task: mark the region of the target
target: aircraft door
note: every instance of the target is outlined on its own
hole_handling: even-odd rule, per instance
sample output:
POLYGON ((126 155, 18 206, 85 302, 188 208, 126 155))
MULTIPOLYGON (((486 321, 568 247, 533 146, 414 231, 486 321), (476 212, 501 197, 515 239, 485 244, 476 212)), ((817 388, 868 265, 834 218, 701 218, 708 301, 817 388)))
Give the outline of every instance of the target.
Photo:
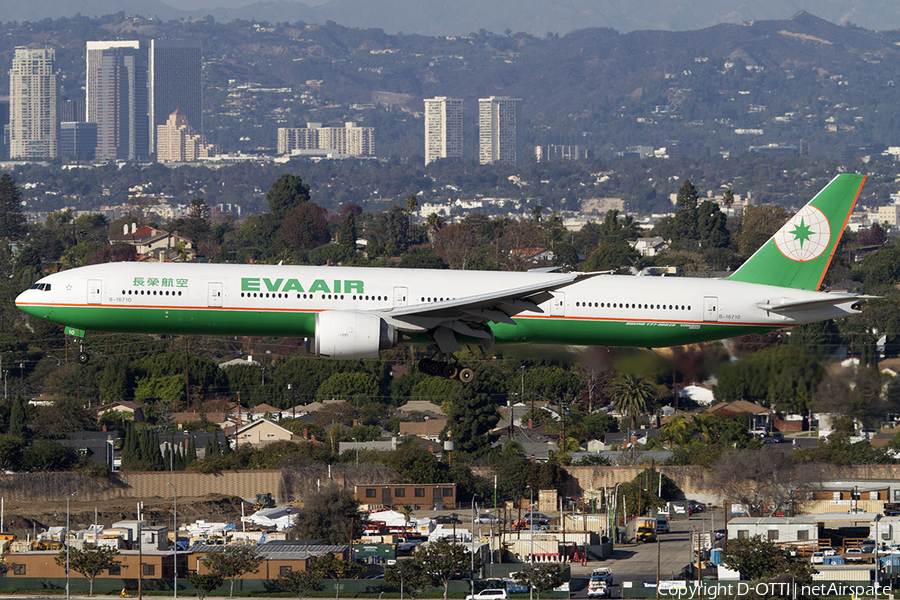
POLYGON ((223 284, 220 282, 210 282, 208 285, 208 307, 223 307, 223 284))
POLYGON ((551 316, 565 316, 565 293, 555 291, 551 300, 551 316))
POLYGON ((88 280, 87 304, 102 304, 102 280, 96 279, 88 280))
POLYGON ((704 302, 703 321, 708 322, 714 322, 718 321, 718 297, 704 297, 704 302))
POLYGON ((400 307, 407 306, 408 302, 408 288, 404 287, 393 287, 393 307, 400 307))

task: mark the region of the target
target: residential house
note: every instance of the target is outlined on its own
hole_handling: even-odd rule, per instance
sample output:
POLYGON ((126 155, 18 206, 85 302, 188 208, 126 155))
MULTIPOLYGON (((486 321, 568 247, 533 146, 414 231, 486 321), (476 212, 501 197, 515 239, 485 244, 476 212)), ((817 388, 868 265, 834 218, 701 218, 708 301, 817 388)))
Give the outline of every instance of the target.
POLYGON ((238 429, 235 435, 235 446, 249 444, 255 447, 261 447, 274 442, 283 441, 301 441, 303 438, 294 434, 287 429, 267 419, 259 419, 248 424, 238 429))
POLYGON ((419 422, 401 422, 399 425, 399 434, 402 436, 415 436, 437 442, 441 432, 445 427, 447 423, 447 419, 426 419, 425 421, 419 422))
POLYGON ((118 401, 95 407, 98 418, 103 416, 104 414, 116 411, 123 413, 130 416, 134 422, 140 422, 144 421, 143 409, 147 404, 137 401, 118 401))
POLYGON ((147 226, 137 227, 133 223, 130 232, 126 229, 123 235, 109 235, 109 244, 126 243, 134 246, 139 260, 154 262, 187 262, 196 256, 196 252, 193 247, 193 242, 189 239, 179 236, 177 232, 173 233, 147 226))
POLYGON ((657 236, 653 237, 647 237, 639 238, 628 243, 643 257, 648 257, 655 256, 668 248, 668 245, 662 237, 657 236))

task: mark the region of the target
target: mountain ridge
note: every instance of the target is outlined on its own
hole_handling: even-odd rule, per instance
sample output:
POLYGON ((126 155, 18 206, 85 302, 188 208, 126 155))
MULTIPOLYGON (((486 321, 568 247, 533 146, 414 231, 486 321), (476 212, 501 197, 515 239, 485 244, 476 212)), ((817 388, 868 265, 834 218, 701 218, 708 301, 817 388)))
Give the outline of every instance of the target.
POLYGON ((484 29, 499 34, 507 31, 541 35, 551 32, 561 34, 589 27, 607 27, 623 33, 645 30, 681 31, 699 30, 723 23, 784 19, 803 10, 812 10, 823 19, 840 24, 852 23, 872 30, 900 28, 900 5, 886 0, 820 0, 812 7, 802 0, 694 0, 690 1, 652 0, 494 0, 447 0, 441 3, 425 3, 406 0, 334 0, 315 6, 296 0, 269 0, 252 2, 242 7, 202 6, 207 0, 190 0, 175 5, 158 0, 36 0, 24 3, 19 0, 0 0, 0 8, 6 21, 35 21, 80 15, 95 17, 121 12, 167 20, 211 16, 218 21, 230 22, 236 20, 323 24, 330 20, 348 27, 381 29, 389 33, 414 33, 433 36, 464 35, 484 29))

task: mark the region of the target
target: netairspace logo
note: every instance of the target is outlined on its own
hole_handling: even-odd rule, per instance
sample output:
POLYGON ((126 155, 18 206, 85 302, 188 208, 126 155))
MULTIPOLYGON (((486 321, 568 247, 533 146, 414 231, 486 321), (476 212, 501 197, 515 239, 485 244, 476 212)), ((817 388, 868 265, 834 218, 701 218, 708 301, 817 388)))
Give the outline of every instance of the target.
MULTIPOLYGON (((881 594, 887 596, 890 592, 890 586, 870 585, 850 585, 835 583, 824 583, 808 585, 791 584, 787 582, 775 583, 718 582, 702 585, 702 596, 703 600, 715 600, 720 597, 739 597, 753 594, 764 597, 777 596, 786 597, 790 595, 817 596, 849 596, 858 597, 863 596, 876 598, 881 594)), ((659 596, 683 599, 699 598, 697 582, 660 582, 659 596)))

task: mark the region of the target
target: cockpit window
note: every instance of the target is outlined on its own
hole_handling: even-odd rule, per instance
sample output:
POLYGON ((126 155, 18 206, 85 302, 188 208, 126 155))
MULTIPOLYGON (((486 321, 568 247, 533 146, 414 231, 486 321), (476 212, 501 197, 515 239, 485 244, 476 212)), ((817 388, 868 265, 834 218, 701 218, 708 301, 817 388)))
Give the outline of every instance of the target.
POLYGON ((51 287, 51 284, 45 283, 37 283, 32 285, 29 289, 39 290, 44 291, 50 291, 51 287))

